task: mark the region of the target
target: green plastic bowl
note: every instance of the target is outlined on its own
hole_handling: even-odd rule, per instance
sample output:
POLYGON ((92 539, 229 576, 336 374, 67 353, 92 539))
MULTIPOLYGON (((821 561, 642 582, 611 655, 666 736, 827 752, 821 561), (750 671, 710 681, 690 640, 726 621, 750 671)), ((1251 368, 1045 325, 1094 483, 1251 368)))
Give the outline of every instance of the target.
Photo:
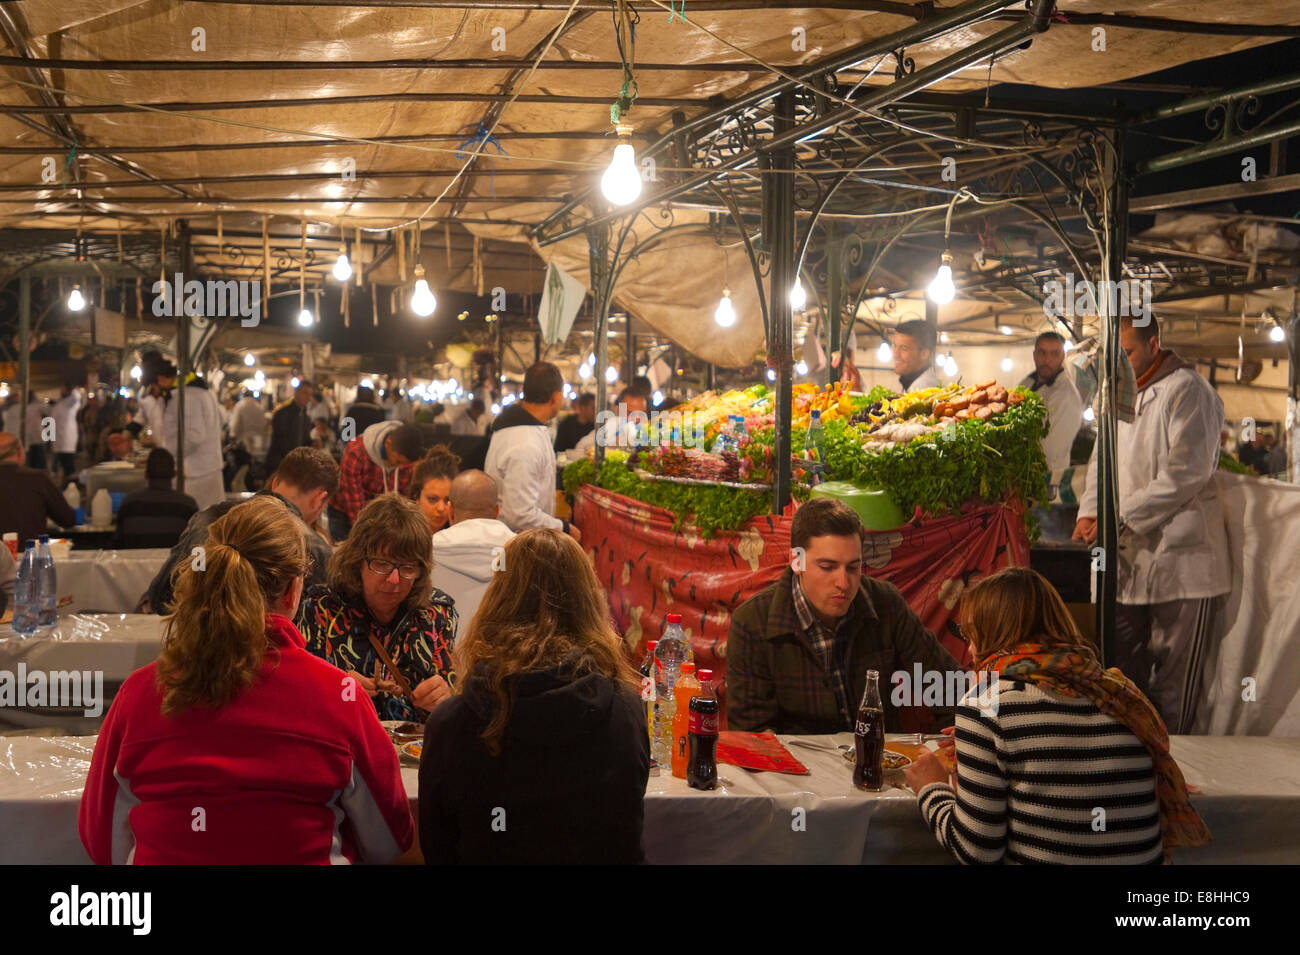
POLYGON ((892 530, 906 523, 906 518, 887 491, 858 486, 846 481, 820 483, 811 492, 812 498, 822 497, 840 500, 856 512, 867 530, 878 531, 892 530))

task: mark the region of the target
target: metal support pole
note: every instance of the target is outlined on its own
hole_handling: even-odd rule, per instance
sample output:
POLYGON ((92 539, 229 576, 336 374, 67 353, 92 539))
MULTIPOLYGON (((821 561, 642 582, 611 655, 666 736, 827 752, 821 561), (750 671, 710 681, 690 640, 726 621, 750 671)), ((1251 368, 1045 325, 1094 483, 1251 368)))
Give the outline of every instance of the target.
MULTIPOLYGON (((176 469, 176 491, 184 493, 185 486, 186 384, 190 369, 190 319, 183 309, 178 317, 177 355, 178 373, 177 398, 177 428, 175 465, 176 469)), ((188 278, 193 276, 192 249, 187 222, 178 221, 179 257, 183 272, 188 278)))
POLYGON ((827 333, 826 370, 826 381, 833 384, 835 372, 831 365, 830 356, 841 348, 842 315, 844 307, 843 262, 842 256, 844 243, 837 224, 829 220, 826 224, 826 257, 828 273, 828 304, 826 316, 827 333))
MULTIPOLYGON (((793 319, 789 296, 795 277, 795 224, 793 172, 795 157, 792 142, 769 153, 771 168, 790 172, 769 172, 762 180, 766 211, 764 220, 771 233, 764 236, 764 243, 771 255, 770 287, 771 327, 769 331, 768 356, 776 371, 776 377, 773 509, 774 514, 782 513, 790 501, 791 485, 792 345, 793 319)), ((794 96, 786 91, 777 98, 774 133, 778 139, 794 127, 794 96)))
MULTIPOLYGON (((596 364, 594 376, 596 414, 607 410, 607 387, 605 372, 608 362, 608 320, 610 279, 611 269, 608 257, 610 232, 608 225, 594 226, 587 233, 589 248, 589 276, 593 299, 594 349, 596 364)), ((604 450, 598 416, 597 439, 594 451, 597 470, 603 464, 604 450)))
POLYGON ((19 327, 20 404, 22 412, 19 418, 19 432, 23 455, 25 460, 30 444, 35 442, 36 435, 27 435, 27 411, 31 389, 30 382, 31 287, 31 278, 29 273, 25 272, 19 276, 19 327))
POLYGON ((625 380, 629 385, 637 375, 636 354, 637 349, 636 342, 636 337, 633 331, 633 322, 630 312, 624 317, 627 367, 627 374, 625 380))
MULTIPOLYGON (((1117 411, 1116 404, 1120 345, 1119 340, 1119 316, 1113 313, 1111 295, 1101 295, 1098 303, 1102 337, 1101 413, 1098 418, 1098 545, 1103 559, 1098 574, 1096 614, 1096 634, 1104 665, 1116 660, 1115 621, 1119 565, 1118 532, 1117 450, 1116 445, 1117 411)), ((1122 129, 1112 133, 1113 151, 1106 150, 1105 181, 1109 195, 1103 208, 1107 253, 1101 262, 1103 289, 1122 278, 1127 242, 1128 194, 1127 171, 1124 164, 1124 137, 1122 129)))

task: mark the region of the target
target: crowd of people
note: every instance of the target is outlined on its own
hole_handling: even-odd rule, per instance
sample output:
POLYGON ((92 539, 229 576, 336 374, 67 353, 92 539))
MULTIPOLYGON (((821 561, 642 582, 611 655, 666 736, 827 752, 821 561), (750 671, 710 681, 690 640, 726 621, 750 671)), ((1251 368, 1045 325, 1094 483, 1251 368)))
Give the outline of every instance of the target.
MULTIPOLYGON (((264 488, 248 501, 206 501, 170 489, 175 460, 164 447, 149 454, 150 487, 122 504, 129 523, 147 515, 152 523, 136 533, 175 533, 175 545, 140 608, 164 615, 164 653, 121 687, 98 740, 79 816, 83 842, 95 862, 642 862, 641 805, 652 761, 637 680, 577 527, 556 514, 556 447, 578 447, 595 433, 594 403, 580 397, 564 419, 564 382, 556 366, 541 361, 527 370, 520 397, 492 422, 482 468, 469 468, 400 411, 361 396, 344 414, 339 454, 314 442, 316 396, 305 382, 272 416, 265 456, 276 465, 264 488), (383 719, 423 725, 418 836, 383 719), (205 793, 206 830, 191 828, 190 808, 196 791, 205 793)), ((1001 570, 965 592, 959 614, 970 660, 954 659, 891 585, 863 573, 863 528, 856 513, 838 501, 816 498, 796 510, 791 531, 792 564, 775 583, 734 609, 727 651, 727 719, 730 729, 796 734, 851 731, 867 673, 991 671, 1002 706, 992 713, 972 694, 928 710, 931 729, 953 734, 940 750, 951 758, 920 757, 908 771, 924 820, 959 862, 1158 862, 1209 839, 1168 750, 1168 728, 1186 725, 1188 664, 1166 650, 1194 611, 1131 588, 1126 665, 1105 671, 1049 582, 1028 569, 1001 570), (1098 805, 1113 823, 1099 833, 1091 824, 1098 805)), ((1156 337, 1125 326, 1140 389, 1164 381, 1155 400, 1214 408, 1156 337)), ((1128 534, 1173 521, 1158 490, 1120 481, 1128 534)), ((1121 430, 1120 442, 1143 441, 1158 476, 1171 468, 1158 440, 1121 430)), ((0 434, 0 463, 17 465, 25 451, 11 435, 0 434)), ((884 693, 885 729, 900 730, 902 710, 884 693)), ((1186 573, 1174 601, 1202 601, 1186 573)), ((649 401, 636 384, 618 397, 624 404, 649 401)), ((1148 565, 1160 572, 1171 559, 1156 545, 1148 565)), ((1203 505, 1195 494, 1180 499, 1181 513, 1203 505)), ((245 428, 235 403, 228 427, 245 428)))

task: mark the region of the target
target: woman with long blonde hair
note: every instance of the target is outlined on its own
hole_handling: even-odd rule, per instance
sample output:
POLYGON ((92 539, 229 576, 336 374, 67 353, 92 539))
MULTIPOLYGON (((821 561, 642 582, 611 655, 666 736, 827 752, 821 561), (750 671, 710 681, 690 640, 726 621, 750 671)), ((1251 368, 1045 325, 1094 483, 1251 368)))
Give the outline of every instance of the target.
POLYGON ((588 557, 571 537, 551 529, 531 529, 516 536, 505 547, 501 564, 455 652, 460 691, 428 718, 420 772, 420 840, 428 862, 497 862, 634 863, 644 860, 641 839, 642 803, 649 770, 649 744, 636 676, 610 623, 607 601, 588 557))
POLYGON ((292 621, 310 565, 300 523, 277 498, 261 495, 235 507, 211 525, 204 547, 176 568, 174 611, 164 619, 164 645, 158 660, 130 675, 116 696, 97 741, 79 813, 80 836, 92 860, 101 864, 313 864, 394 861, 414 845, 413 823, 394 750, 368 698, 352 678, 308 653, 292 621))
POLYGON ((955 725, 956 787, 951 786, 948 769, 928 753, 907 769, 908 782, 917 793, 921 812, 941 843, 962 863, 1153 864, 1168 860, 1174 847, 1203 845, 1211 835, 1190 803, 1182 773, 1170 754, 1168 731, 1151 703, 1119 669, 1103 669, 1090 642, 1083 637, 1058 593, 1045 578, 1029 568, 1007 568, 977 583, 964 597, 958 617, 981 678, 958 706, 955 725))

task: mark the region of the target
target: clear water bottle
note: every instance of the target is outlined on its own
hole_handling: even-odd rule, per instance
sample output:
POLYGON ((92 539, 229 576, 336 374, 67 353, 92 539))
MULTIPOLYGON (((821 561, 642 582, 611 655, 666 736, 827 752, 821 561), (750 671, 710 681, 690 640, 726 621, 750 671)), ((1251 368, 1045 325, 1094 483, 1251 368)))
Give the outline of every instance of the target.
POLYGON ((654 738, 652 746, 652 755, 660 766, 670 765, 672 749, 672 727, 676 709, 673 691, 683 663, 693 660, 693 652, 681 626, 682 618, 680 614, 671 613, 666 615, 666 625, 655 649, 655 656, 658 661, 656 685, 657 708, 655 712, 654 738))
POLYGON ((27 634, 34 632, 37 626, 39 591, 36 544, 36 540, 28 540, 16 574, 14 588, 14 610, 12 626, 16 633, 27 634))
POLYGON ((720 454, 726 451, 735 449, 735 442, 731 432, 733 423, 733 419, 729 417, 726 423, 722 425, 711 449, 712 454, 720 454))
POLYGON ((740 415, 733 415, 731 418, 731 438, 733 450, 737 450, 741 444, 748 440, 748 434, 744 416, 740 415))
POLYGON ((48 536, 41 536, 36 558, 38 589, 37 614, 39 628, 54 627, 57 623, 57 576, 48 536))

